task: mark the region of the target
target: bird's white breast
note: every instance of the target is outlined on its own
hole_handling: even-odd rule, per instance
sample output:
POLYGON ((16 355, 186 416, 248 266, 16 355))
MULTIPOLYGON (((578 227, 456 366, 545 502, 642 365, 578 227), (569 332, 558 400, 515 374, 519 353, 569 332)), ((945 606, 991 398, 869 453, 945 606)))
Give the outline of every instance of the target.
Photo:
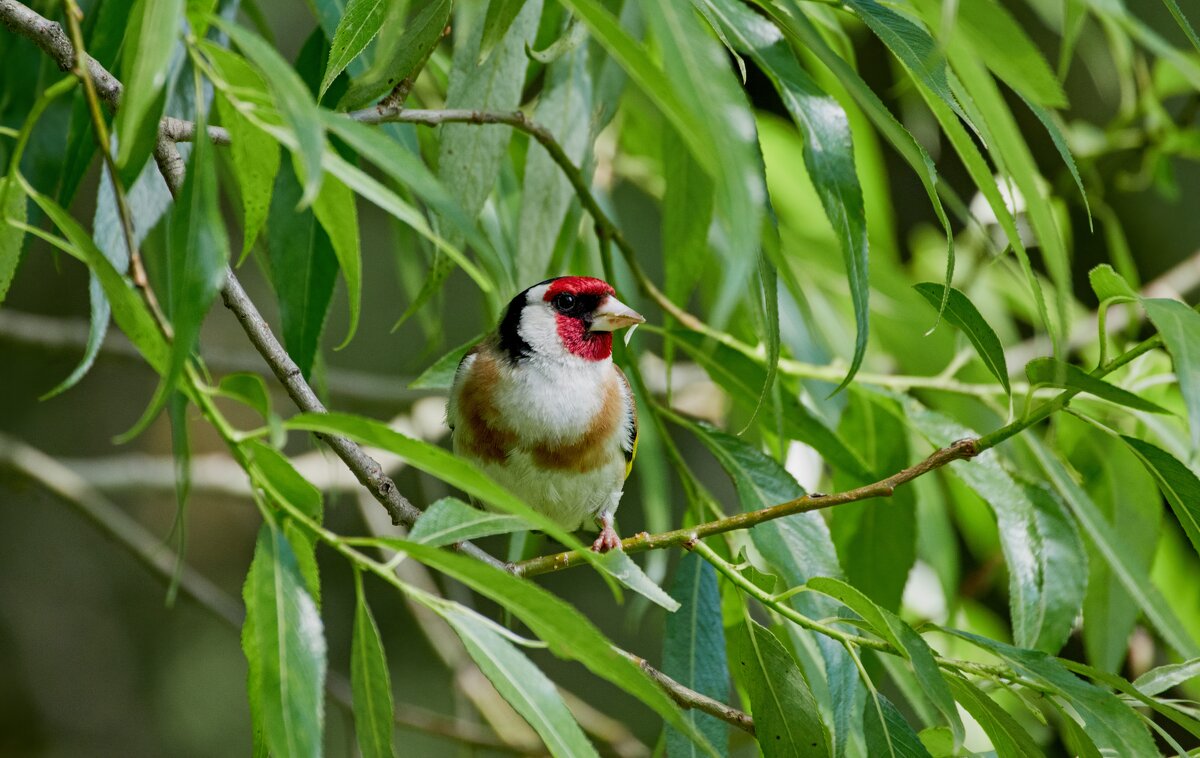
POLYGON ((501 379, 494 391, 495 406, 506 426, 527 442, 568 442, 576 440, 587 431, 605 405, 609 383, 619 381, 611 359, 592 361, 565 354, 548 359, 534 354, 516 366, 503 365, 501 369, 501 379))

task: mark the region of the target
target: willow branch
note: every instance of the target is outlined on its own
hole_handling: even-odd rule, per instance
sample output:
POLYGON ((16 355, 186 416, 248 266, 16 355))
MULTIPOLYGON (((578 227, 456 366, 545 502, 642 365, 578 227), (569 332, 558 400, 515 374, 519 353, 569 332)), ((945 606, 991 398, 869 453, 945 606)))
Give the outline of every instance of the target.
MULTIPOLYGON (((34 482, 71 507, 107 537, 124 549, 155 576, 166 583, 171 582, 178 555, 68 467, 33 447, 0 433, 0 465, 34 482)), ((400 727, 430 733, 482 748, 504 751, 513 750, 479 725, 446 716, 417 706, 401 705, 394 712, 395 723, 400 727)), ((192 567, 185 565, 178 577, 180 592, 203 610, 235 630, 241 629, 245 610, 239 602, 192 567)), ((351 709, 351 689, 346 677, 331 671, 327 676, 326 689, 333 699, 347 709, 351 709)))
MULTIPOLYGON (((809 494, 767 508, 746 512, 694 526, 651 535, 642 533, 623 540, 621 547, 627 554, 673 547, 682 547, 709 536, 751 528, 765 522, 792 515, 870 499, 890 497, 896 488, 930 472, 960 460, 968 460, 986 451, 1064 408, 1080 391, 1068 388, 1036 408, 1026 416, 981 437, 963 439, 936 450, 923 460, 892 475, 870 484, 833 494, 809 494)), ((585 561, 577 552, 565 552, 534 558, 514 564, 513 571, 520 576, 530 576, 552 572, 579 565, 585 561)), ((1155 335, 1092 372, 1092 376, 1102 377, 1162 344, 1161 336, 1155 335)))

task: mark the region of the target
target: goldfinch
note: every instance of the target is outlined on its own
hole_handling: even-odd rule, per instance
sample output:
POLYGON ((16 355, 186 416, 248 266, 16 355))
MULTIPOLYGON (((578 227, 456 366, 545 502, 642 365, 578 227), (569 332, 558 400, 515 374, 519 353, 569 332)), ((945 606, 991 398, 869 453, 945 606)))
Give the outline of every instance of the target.
POLYGON ((621 544, 612 522, 636 452, 638 427, 634 397, 626 376, 612 361, 613 331, 645 322, 643 317, 616 299, 613 287, 596 278, 567 276, 532 285, 511 300, 497 329, 465 356, 456 371, 446 410, 455 454, 469 460, 568 531, 595 525, 600 531, 591 548, 603 553, 621 544))

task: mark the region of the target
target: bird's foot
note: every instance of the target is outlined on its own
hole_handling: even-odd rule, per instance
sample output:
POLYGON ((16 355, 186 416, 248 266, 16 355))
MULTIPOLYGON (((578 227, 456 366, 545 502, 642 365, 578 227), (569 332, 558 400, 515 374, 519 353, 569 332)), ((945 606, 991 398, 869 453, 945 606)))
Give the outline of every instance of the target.
POLYGON ((592 551, 600 553, 605 553, 620 546, 621 540, 617 532, 613 529, 611 525, 604 525, 591 547, 592 551))

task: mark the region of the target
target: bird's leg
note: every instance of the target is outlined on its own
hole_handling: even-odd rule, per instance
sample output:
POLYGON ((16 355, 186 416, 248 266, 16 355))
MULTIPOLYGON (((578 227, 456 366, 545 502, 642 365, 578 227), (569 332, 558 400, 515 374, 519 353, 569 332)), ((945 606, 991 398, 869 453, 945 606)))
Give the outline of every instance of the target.
POLYGON ((600 528, 600 532, 592 545, 592 550, 601 553, 605 553, 620 546, 621 541, 619 536, 612 526, 612 514, 607 512, 602 512, 596 519, 596 523, 600 528))

